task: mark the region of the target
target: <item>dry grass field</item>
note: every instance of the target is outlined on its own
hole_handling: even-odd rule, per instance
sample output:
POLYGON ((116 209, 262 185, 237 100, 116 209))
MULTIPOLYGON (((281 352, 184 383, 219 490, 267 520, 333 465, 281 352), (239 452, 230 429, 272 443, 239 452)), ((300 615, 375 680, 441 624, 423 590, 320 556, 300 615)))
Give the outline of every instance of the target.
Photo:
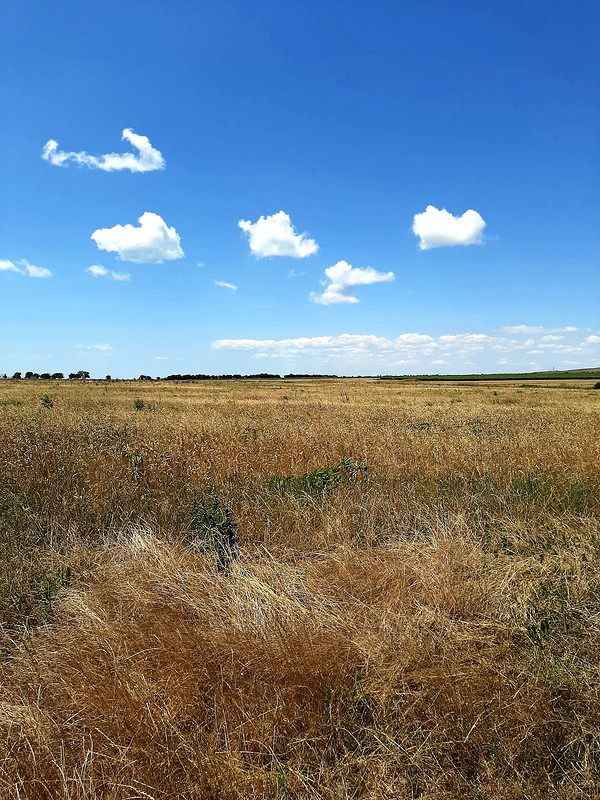
POLYGON ((360 380, 156 383, 0 382, 0 615, 2 638, 0 709, 0 798, 55 800, 277 800, 410 800, 560 800, 600 797, 600 393, 588 385, 446 385, 360 380), (237 528, 237 550, 223 549, 227 512, 237 528))

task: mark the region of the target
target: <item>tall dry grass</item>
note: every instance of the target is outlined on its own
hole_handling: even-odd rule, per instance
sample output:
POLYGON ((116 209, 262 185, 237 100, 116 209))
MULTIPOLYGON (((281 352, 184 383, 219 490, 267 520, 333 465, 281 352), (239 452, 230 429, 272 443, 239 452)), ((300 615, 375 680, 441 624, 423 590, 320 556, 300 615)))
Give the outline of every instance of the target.
POLYGON ((0 796, 10 798, 330 798, 568 798, 597 796, 600 587, 599 498, 600 393, 585 388, 496 386, 441 387, 360 381, 143 385, 3 384, 0 411, 0 544, 3 556, 0 593, 5 651, 0 700, 0 796), (225 575, 190 526, 193 495, 217 495, 237 523, 241 557, 225 575), (317 490, 302 476, 345 459, 364 466, 317 490), (52 409, 39 403, 44 392, 54 396, 52 409))

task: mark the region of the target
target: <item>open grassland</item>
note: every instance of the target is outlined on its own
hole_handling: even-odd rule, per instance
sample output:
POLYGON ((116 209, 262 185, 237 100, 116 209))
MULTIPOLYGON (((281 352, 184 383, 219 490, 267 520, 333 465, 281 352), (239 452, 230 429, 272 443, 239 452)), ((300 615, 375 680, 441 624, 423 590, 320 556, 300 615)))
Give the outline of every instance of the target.
POLYGON ((368 380, 194 383, 190 384, 1 382, 0 389, 0 617, 2 624, 0 716, 0 797, 68 800, 202 800, 281 799, 563 800, 600 797, 600 392, 581 382, 574 386, 424 385, 368 380), (227 509, 236 525, 240 556, 223 570, 217 540, 197 516, 203 507, 213 508, 217 528, 227 509))

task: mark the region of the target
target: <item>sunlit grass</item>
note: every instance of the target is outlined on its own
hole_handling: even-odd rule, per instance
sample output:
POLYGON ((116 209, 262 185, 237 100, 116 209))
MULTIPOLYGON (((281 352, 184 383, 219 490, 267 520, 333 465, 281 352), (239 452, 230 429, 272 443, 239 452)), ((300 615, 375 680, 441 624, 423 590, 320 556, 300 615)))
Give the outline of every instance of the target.
POLYGON ((600 781, 597 686, 600 580, 599 521, 600 394, 589 387, 445 386, 359 380, 192 384, 4 382, 0 389, 0 611, 4 634, 3 694, 0 700, 0 783, 2 797, 67 798, 480 798, 591 797, 600 781), (220 526, 229 511, 236 528, 240 556, 219 572, 219 554, 196 521, 198 508, 210 510, 220 526))

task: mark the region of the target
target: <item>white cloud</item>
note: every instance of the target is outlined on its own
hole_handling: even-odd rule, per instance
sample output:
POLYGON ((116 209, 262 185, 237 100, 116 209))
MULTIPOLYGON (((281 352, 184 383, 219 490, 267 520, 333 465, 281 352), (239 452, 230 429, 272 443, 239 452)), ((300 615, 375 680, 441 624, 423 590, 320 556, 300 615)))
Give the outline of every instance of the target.
POLYGON ((24 259, 22 259, 17 263, 23 266, 19 267, 14 263, 8 260, 0 259, 0 271, 10 271, 33 278, 49 278, 53 275, 50 270, 46 268, 41 268, 30 264, 24 259))
POLYGON ((169 228, 161 217, 157 213, 145 212, 139 219, 140 227, 135 227, 130 224, 123 226, 118 224, 112 228, 106 228, 95 230, 91 237, 96 243, 99 249, 111 252, 117 252, 120 260, 138 263, 161 263, 165 260, 174 260, 184 256, 180 243, 180 238, 174 227, 169 228))
POLYGON ((108 277, 113 280, 120 281, 128 281, 131 277, 129 273, 121 273, 106 269, 103 265, 93 265, 85 270, 95 277, 108 277))
POLYGON ((420 238, 419 249, 424 250, 446 246, 482 244, 482 234, 486 224, 480 215, 475 210, 468 210, 459 217, 454 216, 444 209, 440 210, 430 204, 425 211, 414 216, 412 229, 415 235, 420 238))
POLYGON ((232 291, 237 291, 237 286, 233 284, 221 281, 215 280, 214 282, 216 286, 217 286, 228 289, 232 291))
POLYGON ((391 366, 395 365, 416 363, 419 357, 431 356, 436 350, 438 346, 432 337, 415 333, 405 333, 394 339, 388 339, 371 335, 344 334, 337 336, 323 336, 276 340, 226 339, 212 342, 211 348, 217 350, 239 350, 249 352, 255 350, 260 357, 270 356, 291 359, 304 356, 310 356, 322 361, 337 361, 345 359, 352 362, 391 366))
POLYGON ((156 360, 168 360, 169 357, 165 356, 154 356, 153 359, 156 360))
POLYGON ((258 258, 274 256, 287 256, 295 258, 304 258, 317 252, 318 246, 315 240, 308 238, 306 234, 297 234, 289 216, 282 210, 270 216, 261 216, 255 224, 243 219, 238 222, 239 227, 248 235, 251 252, 258 258))
POLYGON ((323 371, 327 368, 340 373, 366 374, 411 372, 415 374, 427 372, 431 365, 449 365, 444 370, 457 373, 470 372, 495 372, 500 364, 508 371, 525 372, 535 369, 566 368, 566 359, 576 357, 585 352, 589 367, 600 344, 600 335, 592 334, 582 341, 577 333, 571 332, 565 336, 565 342, 548 342, 546 346, 526 350, 522 339, 479 333, 442 334, 435 337, 420 333, 403 333, 393 339, 365 334, 344 334, 337 336, 319 336, 284 339, 220 339, 212 342, 211 349, 245 353, 250 357, 281 359, 294 364, 294 371, 323 371), (526 353, 539 357, 539 363, 523 360, 526 353))
POLYGON ((92 265, 85 270, 95 277, 105 276, 108 275, 108 270, 104 267, 100 265, 92 265))
POLYGON ((562 336, 549 334, 547 335, 542 336, 541 341, 544 342, 548 342, 559 341, 565 338, 562 336))
POLYGON ((113 153, 97 156, 90 155, 85 152, 67 152, 58 150, 58 143, 52 139, 47 142, 42 151, 42 158, 55 166, 66 166, 71 161, 90 168, 106 171, 115 171, 127 169, 133 172, 146 172, 164 169, 165 163, 162 154, 151 145, 147 137, 135 134, 131 129, 127 128, 122 131, 122 139, 128 141, 137 150, 139 154, 127 153, 119 154, 113 153))
POLYGON ((462 354, 476 351, 480 351, 484 349, 484 344, 490 343, 490 337, 485 334, 453 334, 451 335, 442 335, 438 337, 437 341, 440 347, 445 350, 450 349, 456 349, 458 353, 462 354))
POLYGON ((343 260, 325 270, 329 285, 326 280, 321 283, 326 286, 325 290, 322 294, 310 293, 310 299, 314 302, 321 305, 338 304, 354 304, 360 302, 352 293, 353 286, 366 285, 377 283, 393 281, 395 277, 393 272, 380 273, 370 267, 362 268, 354 268, 343 260))
POLYGON ((106 343, 100 343, 102 344, 86 345, 80 345, 82 344, 77 345, 78 348, 84 350, 95 350, 104 352, 112 350, 114 348, 110 344, 106 343))
POLYGON ((579 352, 582 350, 582 346, 572 345, 549 343, 551 344, 540 344, 539 349, 550 350, 556 353, 564 353, 579 352))
POLYGON ((49 278, 53 275, 50 270, 46 268, 41 268, 30 264, 23 260, 24 268, 25 272, 29 277, 38 278, 49 278))
POLYGON ((546 328, 542 326, 533 326, 522 324, 520 325, 506 326, 499 329, 503 332, 510 334, 549 334, 575 332, 577 328, 572 326, 568 326, 560 328, 546 328))
POLYGON ((8 260, 4 259, 0 259, 0 271, 11 271, 16 272, 22 274, 20 269, 12 262, 8 260))

